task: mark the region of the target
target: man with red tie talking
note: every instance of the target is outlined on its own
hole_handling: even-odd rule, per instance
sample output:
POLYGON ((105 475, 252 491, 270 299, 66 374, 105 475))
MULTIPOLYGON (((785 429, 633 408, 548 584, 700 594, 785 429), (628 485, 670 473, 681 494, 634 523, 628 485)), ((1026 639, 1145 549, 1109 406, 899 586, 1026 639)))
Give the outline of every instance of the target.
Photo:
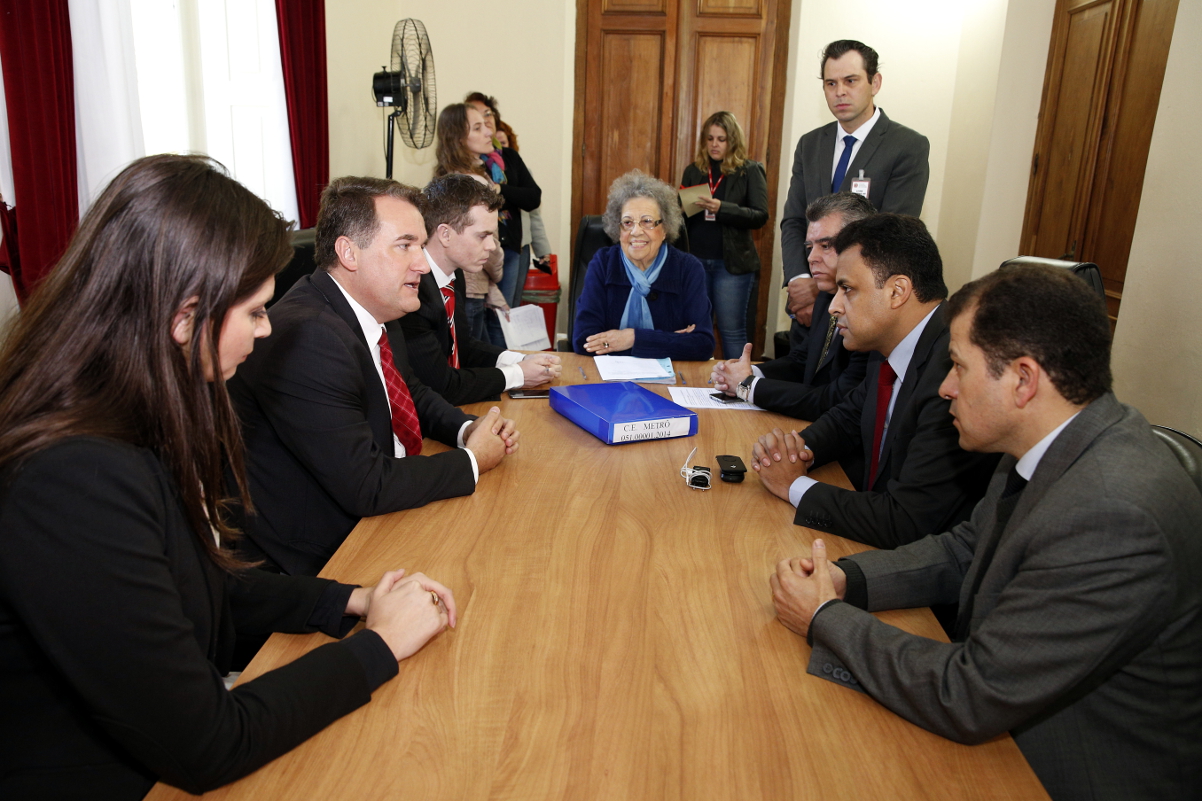
POLYGON ((464 272, 481 273, 489 257, 499 248, 496 236, 502 197, 469 175, 455 173, 433 179, 424 191, 424 221, 428 238, 425 250, 430 270, 421 277, 419 293, 420 309, 401 318, 411 366, 420 380, 456 406, 491 399, 503 390, 547 384, 561 373, 560 357, 542 352, 522 355, 472 337, 466 314, 466 294, 464 272))
POLYGON ((246 555, 289 574, 316 575, 360 518, 420 506, 435 500, 471 494, 480 475, 498 465, 519 444, 513 421, 501 418, 497 407, 479 420, 463 413, 420 382, 409 367, 405 342, 397 318, 417 310, 419 281, 429 269, 422 246, 426 238, 420 191, 392 181, 349 177, 334 180, 323 192, 316 234, 316 272, 302 279, 270 310, 271 335, 262 341, 228 386, 242 422, 249 484, 256 511, 244 520, 246 555), (422 439, 427 436, 454 447, 451 451, 422 457, 422 439))
POLYGON ((947 295, 939 251, 919 218, 882 213, 847 225, 835 238, 837 292, 829 307, 848 350, 872 352, 865 381, 801 433, 776 430, 761 437, 753 449, 753 464, 766 488, 796 507, 795 523, 883 548, 892 548, 945 529, 967 518, 985 490, 998 456, 961 450, 947 400, 939 396, 939 387, 950 366, 948 325, 941 308, 947 295), (806 474, 810 467, 838 460, 856 490, 819 483, 806 474))

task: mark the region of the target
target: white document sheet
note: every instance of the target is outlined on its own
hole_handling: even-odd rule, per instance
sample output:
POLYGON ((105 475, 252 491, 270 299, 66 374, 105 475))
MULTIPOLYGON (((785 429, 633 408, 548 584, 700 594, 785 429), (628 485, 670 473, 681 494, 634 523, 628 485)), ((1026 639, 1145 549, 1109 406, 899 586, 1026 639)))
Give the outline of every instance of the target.
POLYGON ((637 381, 670 379, 674 381, 675 377, 670 359, 648 359, 625 356, 600 355, 595 357, 594 361, 602 379, 608 381, 637 381))
POLYGON ((672 401, 687 408, 700 409, 747 410, 762 410, 761 407, 742 401, 733 401, 729 403, 724 403, 711 397, 717 391, 710 387, 686 387, 672 386, 668 388, 672 401))
POLYGON ((547 333, 544 314, 540 306, 534 305, 524 305, 510 310, 508 321, 503 311, 494 310, 498 317, 505 339, 507 348, 511 350, 538 351, 549 349, 551 345, 547 333))

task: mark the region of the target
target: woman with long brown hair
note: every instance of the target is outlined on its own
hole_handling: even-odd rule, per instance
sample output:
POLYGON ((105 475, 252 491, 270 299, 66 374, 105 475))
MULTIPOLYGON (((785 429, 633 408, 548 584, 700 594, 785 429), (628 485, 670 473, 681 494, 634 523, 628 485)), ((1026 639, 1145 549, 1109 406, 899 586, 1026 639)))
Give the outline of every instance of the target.
POLYGON ((396 665, 456 618, 451 592, 420 574, 387 573, 375 588, 358 588, 325 580, 273 575, 241 565, 229 546, 239 535, 226 523, 226 469, 247 508, 240 431, 224 384, 270 327, 265 310, 277 272, 291 256, 286 223, 255 196, 202 157, 156 156, 138 160, 119 174, 90 208, 61 261, 34 294, 0 349, 0 727, 0 796, 8 798, 141 798, 158 778, 196 793, 219 786, 256 769, 370 699, 370 692, 397 672, 396 665), (367 631, 315 649, 291 664, 227 691, 220 677, 228 671, 236 636, 281 631, 346 634, 360 616, 367 616, 367 631))
POLYGON ((761 264, 751 232, 765 225, 769 216, 766 177, 763 165, 749 158, 743 131, 734 115, 724 110, 709 115, 702 125, 694 162, 685 168, 682 180, 684 188, 707 183, 711 197, 697 201, 702 209, 687 218, 690 252, 701 261, 706 271, 708 293, 713 306, 724 359, 739 358, 746 342, 753 340, 754 305, 750 302, 761 264))
MULTIPOLYGON (((499 239, 504 256, 504 268, 500 283, 501 293, 508 306, 519 305, 521 289, 518 282, 518 266, 522 240, 522 221, 520 212, 536 210, 541 203, 541 191, 518 153, 509 147, 496 147, 489 125, 483 114, 472 104, 457 103, 448 106, 440 113, 436 129, 436 177, 452 173, 464 173, 480 176, 503 197, 505 203, 499 215, 499 239)), ((494 315, 486 314, 489 336, 494 345, 505 347, 504 339, 494 315)))

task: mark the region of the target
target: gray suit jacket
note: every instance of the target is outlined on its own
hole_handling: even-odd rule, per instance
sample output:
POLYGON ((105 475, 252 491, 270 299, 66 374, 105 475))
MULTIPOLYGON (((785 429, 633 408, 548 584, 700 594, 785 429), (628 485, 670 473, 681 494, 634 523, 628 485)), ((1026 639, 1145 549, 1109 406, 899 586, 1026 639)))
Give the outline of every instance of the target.
MULTIPOLYGON (((882 108, 881 115, 849 166, 839 191, 850 191, 852 178, 858 178, 860 169, 871 182, 868 199, 878 211, 918 216, 921 212, 929 177, 929 142, 926 137, 889 119, 882 108)), ((795 276, 808 271, 804 244, 807 225, 804 212, 809 203, 831 193, 831 178, 836 136, 842 130, 836 120, 801 136, 795 151, 790 188, 781 221, 781 239, 785 282, 795 276)))
POLYGON ((1009 730, 1053 799, 1184 800, 1202 798, 1202 581, 1201 495, 1140 413, 1106 394, 1085 408, 1047 449, 986 564, 995 527, 997 502, 1014 459, 1006 456, 972 518, 949 531, 889 552, 868 552, 839 561, 848 570, 848 600, 862 603, 871 611, 958 601, 963 612, 976 575, 983 570, 964 641, 944 644, 902 632, 849 603, 828 604, 815 618, 811 630, 814 644, 809 673, 864 691, 909 721, 957 742, 979 743, 1009 730))

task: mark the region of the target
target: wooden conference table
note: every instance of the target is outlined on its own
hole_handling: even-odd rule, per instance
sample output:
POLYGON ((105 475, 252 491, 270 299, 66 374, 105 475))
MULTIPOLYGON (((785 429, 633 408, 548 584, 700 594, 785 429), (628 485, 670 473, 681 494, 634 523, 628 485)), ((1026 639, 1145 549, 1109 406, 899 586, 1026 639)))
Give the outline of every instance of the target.
MULTIPOLYGON (((208 796, 235 799, 732 799, 1045 799, 1045 792, 1008 735, 975 747, 957 745, 912 725, 867 697, 805 673, 811 648, 775 620, 767 577, 781 558, 808 554, 815 531, 794 526, 789 506, 763 489, 752 471, 741 485, 717 481, 715 454, 732 453, 750 462, 751 443, 762 432, 797 422, 765 411, 700 410, 697 436, 609 447, 549 409, 547 401, 503 399, 502 413, 516 420, 522 435, 520 451, 482 478, 474 495, 361 521, 321 575, 372 585, 387 568, 421 570, 454 590, 460 621, 400 665, 400 675, 377 690, 371 702, 254 774, 208 796), (688 489, 678 471, 695 445, 695 463, 715 467, 713 490, 688 489)), ((329 640, 323 636, 274 635, 244 674, 244 681, 329 640)), ((943 640, 943 633, 927 609, 881 613, 881 618, 908 631, 943 640)), ((599 380, 593 359, 565 354, 562 384, 599 380)), ((689 386, 704 386, 712 363, 678 363, 689 386)), ((826 535, 831 558, 866 549, 863 545, 826 535)), ((849 486, 839 467, 815 471, 818 479, 849 486)), ((190 798, 184 792, 158 784, 149 799, 190 798)), ((466 408, 483 415, 489 403, 466 408)))

